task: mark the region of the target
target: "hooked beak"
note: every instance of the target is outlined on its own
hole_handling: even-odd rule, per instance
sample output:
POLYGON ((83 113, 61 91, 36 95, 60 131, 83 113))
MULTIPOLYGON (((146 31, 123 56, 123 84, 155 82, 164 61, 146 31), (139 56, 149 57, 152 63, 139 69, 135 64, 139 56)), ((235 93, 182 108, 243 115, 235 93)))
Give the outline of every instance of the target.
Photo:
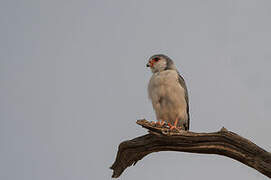
POLYGON ((154 64, 154 62, 153 61, 149 61, 146 65, 147 67, 151 67, 152 68, 154 64))

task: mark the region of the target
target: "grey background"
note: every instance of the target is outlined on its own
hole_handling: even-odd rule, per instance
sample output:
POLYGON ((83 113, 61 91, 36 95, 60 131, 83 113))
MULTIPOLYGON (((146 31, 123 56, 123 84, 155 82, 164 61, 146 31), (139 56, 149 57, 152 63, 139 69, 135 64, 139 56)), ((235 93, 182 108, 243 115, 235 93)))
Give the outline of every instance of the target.
MULTIPOLYGON (((147 1, 91 0, 42 0, 1 0, 0 5, 0 138, 0 180, 69 180, 110 179, 112 171, 108 168, 114 161, 118 145, 121 141, 144 135, 146 131, 135 124, 136 120, 142 118, 155 119, 151 104, 147 97, 147 83, 152 73, 145 66, 148 58, 155 53, 164 53, 171 57, 186 80, 189 89, 191 112, 191 131, 208 132, 217 131, 223 126, 251 140, 270 152, 271 80, 271 50, 271 0, 201 0, 163 1, 151 0, 147 1)), ((221 156, 168 152, 150 154, 135 166, 126 170, 120 179, 200 179, 268 179, 256 171, 238 162, 221 156)))

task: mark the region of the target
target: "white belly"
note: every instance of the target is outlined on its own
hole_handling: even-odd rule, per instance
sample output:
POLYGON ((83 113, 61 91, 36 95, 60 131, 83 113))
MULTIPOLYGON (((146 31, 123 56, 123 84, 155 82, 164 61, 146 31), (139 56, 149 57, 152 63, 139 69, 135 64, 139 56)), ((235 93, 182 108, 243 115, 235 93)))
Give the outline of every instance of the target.
POLYGON ((185 98, 185 90, 180 84, 178 80, 178 76, 179 76, 177 72, 173 70, 168 70, 162 72, 156 73, 151 77, 148 88, 149 97, 152 101, 152 104, 154 109, 156 113, 157 120, 163 120, 169 123, 173 124, 178 117, 180 125, 182 120, 183 122, 187 121, 188 116, 186 111, 187 105, 185 98))

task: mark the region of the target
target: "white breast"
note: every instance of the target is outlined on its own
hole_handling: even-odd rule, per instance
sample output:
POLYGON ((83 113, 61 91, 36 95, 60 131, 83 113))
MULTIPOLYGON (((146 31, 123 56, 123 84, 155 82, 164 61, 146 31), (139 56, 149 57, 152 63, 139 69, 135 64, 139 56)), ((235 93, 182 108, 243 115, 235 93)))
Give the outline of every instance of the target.
POLYGON ((165 70, 167 71, 158 72, 153 74, 150 80, 148 88, 149 97, 152 101, 152 104, 154 109, 156 113, 156 116, 158 120, 163 120, 172 123, 177 119, 175 118, 180 118, 180 120, 186 121, 188 117, 187 114, 186 109, 185 90, 180 84, 178 80, 178 73, 174 70, 165 70))

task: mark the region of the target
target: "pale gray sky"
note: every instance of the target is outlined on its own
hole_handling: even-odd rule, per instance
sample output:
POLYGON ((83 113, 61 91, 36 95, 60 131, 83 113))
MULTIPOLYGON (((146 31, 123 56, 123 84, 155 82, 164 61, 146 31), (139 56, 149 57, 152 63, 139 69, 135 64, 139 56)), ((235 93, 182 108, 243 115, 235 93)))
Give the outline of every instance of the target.
MULTIPOLYGON (((147 97, 147 83, 152 73, 145 67, 148 57, 156 53, 164 53, 173 59, 186 80, 189 89, 191 113, 191 131, 208 132, 217 131, 223 126, 249 139, 269 151, 271 150, 270 138, 271 114, 271 50, 271 0, 177 0, 173 1, 151 0, 146 1, 138 0, 42 0, 1 0, 0 6, 0 180, 103 180, 110 179, 112 172, 109 168, 116 156, 118 144, 122 141, 143 135, 147 132, 135 124, 136 120, 142 118, 155 119, 151 104, 147 97)), ((261 180, 267 178, 256 171, 238 162, 222 156, 193 154, 172 152, 150 154, 133 167, 127 169, 120 178, 132 180, 145 179, 151 180, 170 179, 218 179, 225 180, 232 179, 261 180)))

